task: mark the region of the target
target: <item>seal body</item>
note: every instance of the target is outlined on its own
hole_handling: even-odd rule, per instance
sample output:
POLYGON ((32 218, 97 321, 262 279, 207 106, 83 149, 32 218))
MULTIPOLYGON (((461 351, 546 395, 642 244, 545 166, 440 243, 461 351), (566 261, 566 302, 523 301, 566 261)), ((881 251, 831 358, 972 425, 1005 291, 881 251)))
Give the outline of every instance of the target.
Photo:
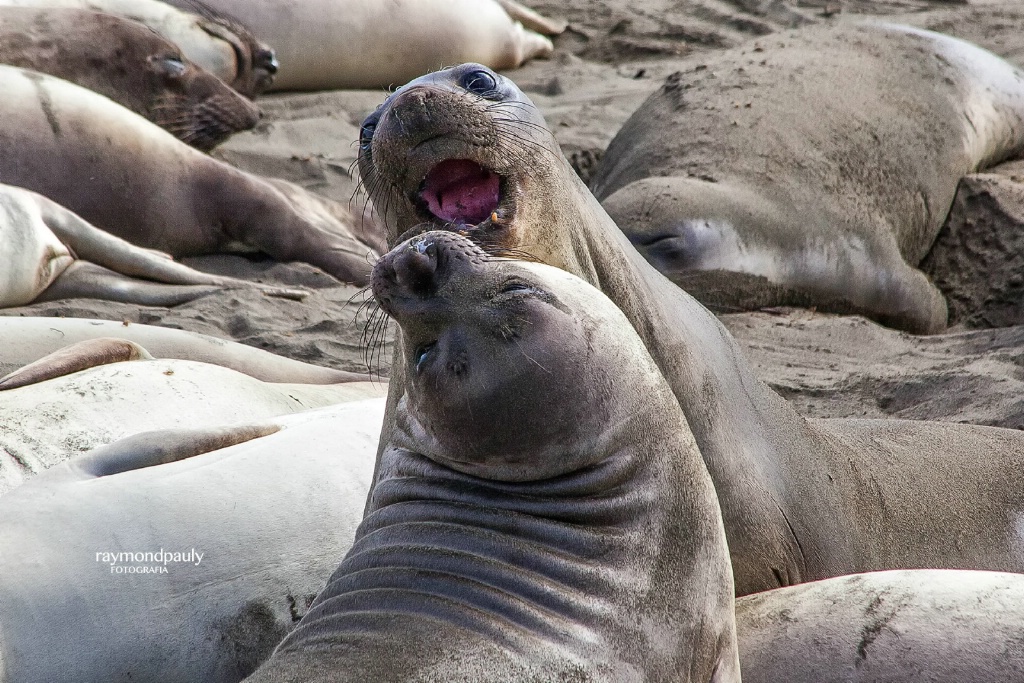
MULTIPOLYGON (((388 240, 436 228, 462 231, 476 242, 500 250, 513 250, 574 273, 603 290, 625 313, 655 359, 683 409, 715 485, 724 518, 738 594, 862 571, 926 566, 1021 571, 1024 557, 1016 553, 1015 515, 1024 508, 1021 461, 1024 443, 1019 432, 966 425, 885 421, 807 421, 756 376, 735 341, 713 314, 659 273, 639 255, 569 166, 533 104, 510 81, 474 63, 423 76, 397 91, 363 123, 359 167, 376 206, 387 208, 388 240), (981 501, 974 492, 988 492, 981 501)), ((392 372, 382 443, 389 444, 407 379, 399 361, 392 372)))
POLYGON ((727 51, 674 75, 632 115, 609 146, 591 182, 595 195, 645 258, 701 302, 731 310, 791 304, 864 314, 885 324, 916 333, 937 332, 946 326, 946 303, 937 288, 917 269, 947 217, 960 177, 1019 153, 1024 145, 1024 73, 981 48, 947 36, 899 25, 868 24, 795 30, 727 51))
POLYGON ((6 426, 0 438, 0 493, 7 492, 30 477, 86 451, 141 432, 182 427, 199 428, 264 419, 350 401, 383 396, 387 385, 377 382, 350 382, 328 385, 278 384, 263 382, 236 371, 211 364, 172 359, 149 359, 103 365, 11 390, 0 391, 0 420, 6 426))
POLYGON ((370 267, 366 259, 374 250, 354 237, 351 216, 343 207, 283 181, 259 179, 188 147, 160 128, 102 96, 56 78, 4 65, 0 70, 0 82, 6 94, 0 106, 0 115, 11 124, 0 135, 4 152, 0 165, 0 181, 37 192, 63 205, 97 227, 137 245, 180 256, 219 252, 241 243, 283 261, 304 260, 343 280, 365 283, 370 267))
POLYGON ((49 74, 72 82, 104 95, 165 128, 184 141, 200 149, 208 150, 235 132, 252 128, 260 120, 259 108, 215 76, 185 58, 177 46, 137 22, 110 15, 85 10, 50 8, 41 10, 0 5, 0 62, 49 74))
POLYGON ((257 288, 269 294, 301 299, 307 292, 270 286, 202 273, 175 262, 165 255, 142 249, 101 231, 66 209, 38 194, 16 187, 0 184, 0 261, 7 266, 0 277, 0 308, 24 305, 36 300, 87 297, 150 305, 177 305, 225 288, 257 288), (145 278, 156 282, 147 282, 135 278, 145 278))
MULTIPOLYGON (((532 57, 549 55, 554 49, 549 39, 519 23, 521 18, 538 30, 552 32, 562 28, 550 22, 530 22, 513 4, 487 0, 398 0, 386 3, 369 0, 353 0, 341 6, 329 0, 294 2, 286 0, 206 0, 205 5, 220 13, 239 18, 261 40, 274 47, 281 65, 272 85, 277 90, 314 90, 392 87, 445 64, 476 60, 498 69, 514 68, 532 57)), ((170 3, 190 11, 191 0, 178 0, 170 3)))
MULTIPOLYGON (((159 0, 0 0, 0 6, 42 9, 61 8, 89 10, 127 18, 146 25, 180 48, 186 58, 213 74, 242 94, 251 98, 268 87, 277 68, 277 61, 272 50, 255 39, 244 27, 225 17, 219 17, 210 12, 200 15, 190 11, 183 11, 159 0)), ((198 4, 190 9, 200 9, 198 4)))
POLYGON ((744 682, 836 683, 869 680, 878 683, 1011 683, 1024 677, 1024 651, 1019 647, 1020 626, 1024 621, 1024 575, 992 572, 940 570, 913 570, 859 574, 770 591, 737 599, 737 620, 744 682))
POLYGON ((155 683, 236 682, 251 672, 304 612, 349 543, 362 513, 383 406, 377 399, 277 419, 266 424, 228 429, 151 432, 49 470, 0 498, 3 521, 0 539, 0 681, 38 683, 68 680, 69 671, 79 683, 137 680, 155 683))
POLYGON ((712 485, 674 398, 631 326, 609 300, 578 278, 544 265, 491 260, 465 237, 432 231, 400 245, 376 265, 373 280, 374 296, 400 326, 410 387, 399 408, 398 427, 385 447, 381 470, 353 546, 307 614, 250 681, 514 681, 739 680, 729 565, 724 533, 712 485))

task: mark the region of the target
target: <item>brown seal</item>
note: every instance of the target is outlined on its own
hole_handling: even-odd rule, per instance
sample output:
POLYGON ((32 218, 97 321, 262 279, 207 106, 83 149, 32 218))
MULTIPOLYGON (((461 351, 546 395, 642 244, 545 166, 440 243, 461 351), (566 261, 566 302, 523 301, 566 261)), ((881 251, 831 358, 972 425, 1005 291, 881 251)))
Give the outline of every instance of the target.
MULTIPOLYGON (((1024 571, 1024 553, 1017 552, 1016 514, 1024 509, 1024 433, 967 425, 896 421, 806 420, 758 378, 731 336, 714 315, 644 261, 570 167, 534 105, 511 81, 475 63, 424 76, 399 89, 363 124, 359 166, 376 207, 385 209, 390 243, 395 244, 403 233, 441 228, 461 230, 477 242, 521 251, 575 274, 604 291, 625 312, 672 387, 695 436, 719 495, 739 594, 860 571, 927 566, 1024 571)), ((408 370, 397 363, 391 377, 388 416, 381 444, 391 443, 408 370)))
POLYGON ((340 680, 409 682, 610 681, 739 681, 728 549, 713 486, 676 400, 630 323, 610 300, 577 277, 543 264, 491 259, 467 239, 448 232, 429 232, 401 244, 377 263, 372 276, 374 296, 400 326, 408 391, 396 413, 396 428, 385 448, 380 473, 352 548, 300 623, 251 682, 340 680))
POLYGON ((729 311, 785 305, 807 306, 834 312, 864 314, 885 324, 915 333, 934 333, 946 328, 946 299, 918 268, 943 225, 961 177, 1024 151, 1024 72, 979 47, 951 37, 905 26, 865 24, 801 29, 725 51, 675 74, 630 117, 610 144, 590 184, 613 219, 650 263, 702 302, 729 311))
POLYGON ((5 182, 27 188, 57 202, 90 223, 135 245, 179 256, 206 254, 235 249, 240 245, 261 251, 280 261, 305 261, 344 281, 365 284, 375 256, 373 240, 344 207, 284 181, 267 180, 239 170, 187 146, 153 124, 97 94, 57 78, 8 66, 0 66, 0 116, 7 124, 0 133, 0 176, 5 182))
POLYGON ((0 62, 56 76, 104 95, 166 129, 185 142, 204 151, 209 150, 235 132, 253 128, 261 117, 258 107, 223 83, 220 79, 186 59, 175 45, 139 23, 114 16, 85 10, 51 8, 42 10, 0 6, 0 62))

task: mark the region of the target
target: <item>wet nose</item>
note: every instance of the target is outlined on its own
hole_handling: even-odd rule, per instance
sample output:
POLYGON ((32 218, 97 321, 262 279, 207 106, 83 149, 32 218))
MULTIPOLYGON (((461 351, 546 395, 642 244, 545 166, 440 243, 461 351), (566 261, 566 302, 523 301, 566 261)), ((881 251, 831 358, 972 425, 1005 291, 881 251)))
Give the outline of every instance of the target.
POLYGON ((438 245, 430 236, 411 242, 406 249, 402 250, 396 257, 393 262, 396 283, 411 292, 420 295, 430 293, 435 289, 438 266, 438 245))

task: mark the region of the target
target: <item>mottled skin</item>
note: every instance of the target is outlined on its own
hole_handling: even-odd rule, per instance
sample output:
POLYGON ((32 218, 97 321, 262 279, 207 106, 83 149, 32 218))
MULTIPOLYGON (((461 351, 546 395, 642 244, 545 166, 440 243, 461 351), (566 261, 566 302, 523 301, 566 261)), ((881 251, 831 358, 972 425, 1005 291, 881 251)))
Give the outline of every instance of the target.
POLYGON ((115 16, 84 10, 51 8, 42 10, 0 6, 0 62, 56 76, 99 93, 156 123, 193 147, 207 151, 234 133, 254 127, 261 117, 258 108, 215 76, 185 58, 178 47, 142 24, 115 16))
POLYGON ((353 218, 342 206, 281 180, 266 180, 239 170, 187 146, 162 129, 100 95, 56 78, 8 66, 0 66, 0 117, 9 123, 0 132, 0 182, 21 186, 52 199, 99 228, 137 245, 181 256, 213 253, 232 249, 241 244, 282 261, 305 261, 344 281, 365 284, 375 251, 356 237, 353 218))
MULTIPOLYGON (((1024 440, 1020 432, 952 424, 804 419, 757 377, 728 332, 709 311, 651 267, 630 244, 569 166, 533 104, 511 82, 478 65, 463 65, 423 77, 398 90, 364 123, 359 168, 376 206, 385 213, 391 245, 404 233, 438 228, 463 229, 475 241, 525 251, 545 263, 570 271, 605 292, 627 316, 658 364, 683 409, 716 487, 724 518, 738 594, 861 571, 924 566, 1024 571, 1024 554, 1016 552, 1016 514, 1024 509, 1024 440), (470 160, 501 179, 491 217, 471 226, 442 220, 432 214, 426 192, 435 186, 440 162, 453 159, 470 160)), ((399 354, 391 379, 388 416, 382 433, 381 454, 394 439, 397 407, 403 395, 407 372, 399 354)), ((468 205, 481 209, 481 191, 468 205)))
POLYGON ((674 75, 634 113, 611 142, 590 184, 597 198, 646 259, 700 301, 727 311, 794 304, 842 313, 861 313, 894 327, 916 333, 934 333, 946 328, 947 308, 943 295, 917 268, 942 228, 961 177, 1020 153, 1024 146, 1024 73, 981 48, 947 36, 897 25, 868 24, 806 29, 776 35, 716 55, 674 75))
POLYGON ((744 679, 748 683, 860 683, 1017 683, 1024 679, 1024 647, 1020 647, 1024 617, 1024 575, 1007 573, 947 570, 911 570, 857 574, 766 592, 737 600, 737 622, 744 679))
POLYGON ((406 355, 400 360, 410 380, 354 545, 307 614, 250 682, 317 681, 646 681, 740 681, 734 637, 732 586, 724 531, 711 482, 674 397, 627 320, 606 297, 570 274, 544 265, 488 259, 469 239, 433 231, 398 246, 374 267, 373 290, 382 307, 399 323, 406 355))

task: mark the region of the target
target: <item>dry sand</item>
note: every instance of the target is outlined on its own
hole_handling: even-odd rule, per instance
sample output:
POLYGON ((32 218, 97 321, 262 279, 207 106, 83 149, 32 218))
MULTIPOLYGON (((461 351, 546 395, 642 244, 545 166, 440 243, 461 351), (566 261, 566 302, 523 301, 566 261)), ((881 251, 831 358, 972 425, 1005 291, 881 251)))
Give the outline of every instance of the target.
MULTIPOLYGON (((924 267, 949 294, 956 332, 927 338, 907 336, 860 319, 818 315, 811 311, 782 311, 732 314, 723 317, 763 377, 807 415, 891 417, 963 421, 1023 428, 1024 276, 1018 244, 1024 212, 1024 164, 970 177, 963 183, 948 225, 924 267)), ((508 74, 537 102, 564 150, 585 178, 623 121, 664 78, 689 60, 802 23, 838 21, 875 16, 943 31, 973 41, 1024 66, 1024 3, 979 1, 867 0, 562 0, 534 1, 530 5, 548 14, 570 19, 570 30, 556 40, 556 55, 508 74)), ((366 352, 361 340, 366 315, 356 315, 364 294, 307 265, 278 263, 238 256, 215 256, 184 261, 201 270, 314 289, 314 294, 302 303, 269 298, 253 292, 228 291, 169 309, 80 300, 48 303, 6 310, 4 314, 90 317, 164 325, 229 338, 302 360, 348 370, 366 369, 366 352)), ((335 199, 354 202, 357 213, 365 202, 355 175, 356 138, 361 119, 383 100, 383 90, 274 95, 260 100, 267 116, 256 130, 235 136, 214 154, 246 170, 288 179, 335 199)), ((377 350, 373 367, 386 375, 391 348, 377 350)))

